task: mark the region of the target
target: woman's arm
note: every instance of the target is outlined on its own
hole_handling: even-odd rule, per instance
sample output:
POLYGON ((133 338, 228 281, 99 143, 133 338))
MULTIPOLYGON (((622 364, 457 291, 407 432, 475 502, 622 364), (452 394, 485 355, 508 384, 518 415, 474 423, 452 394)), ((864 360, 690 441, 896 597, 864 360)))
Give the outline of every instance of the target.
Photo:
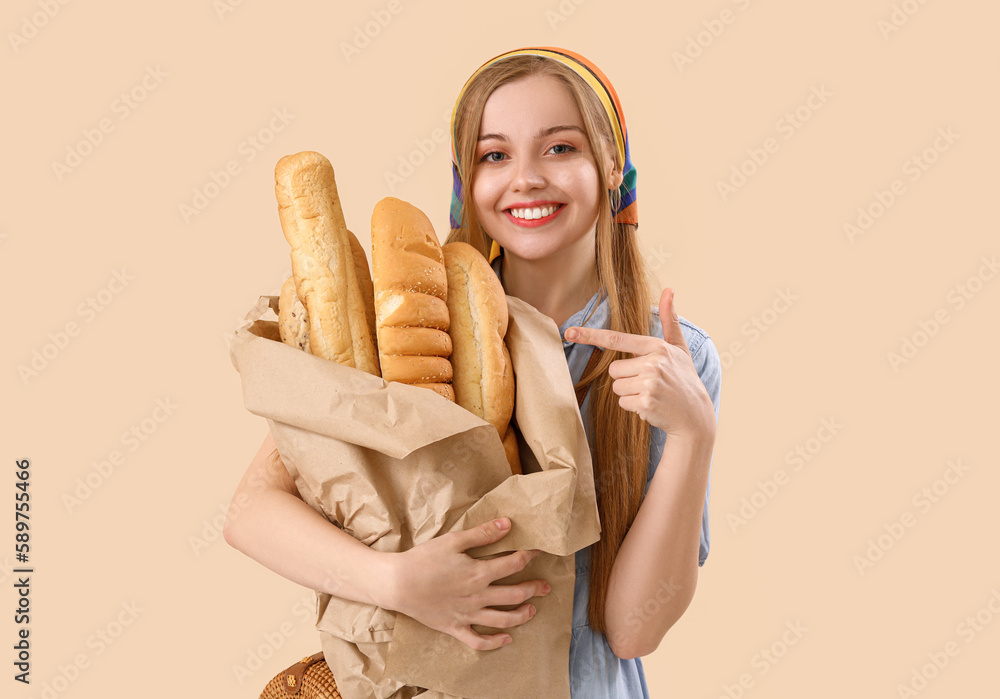
POLYGON ((697 583, 699 558, 707 553, 700 550, 703 520, 721 393, 721 361, 713 342, 706 336, 692 358, 711 403, 701 401, 702 409, 689 411, 704 417, 684 430, 666 437, 661 457, 640 509, 620 549, 612 570, 606 607, 609 646, 622 658, 640 657, 652 653, 672 626, 684 613, 692 600, 697 583))
POLYGON ((697 583, 700 537, 718 415, 721 369, 719 354, 707 334, 696 350, 700 370, 696 367, 673 304, 673 290, 668 288, 662 292, 659 309, 663 339, 579 326, 565 329, 565 339, 632 353, 635 357, 615 360, 608 367, 621 408, 635 413, 667 435, 663 453, 641 506, 620 547, 610 575, 605 607, 605 637, 616 656, 627 659, 650 654, 690 603, 697 583))
POLYGON ((391 591, 391 555, 371 549, 327 520, 301 499, 294 483, 280 459, 272 464, 271 455, 276 446, 269 431, 236 490, 228 511, 223 533, 229 544, 280 575, 305 587, 355 601, 387 607, 391 591))
POLYGON ((648 655, 655 650, 666 633, 683 614, 693 598, 698 578, 698 559, 702 520, 714 435, 697 438, 668 437, 663 454, 638 513, 619 550, 610 576, 605 615, 608 642, 617 657, 628 659, 648 655))
POLYGON ((539 552, 519 551, 486 560, 473 559, 464 552, 499 540, 511 530, 511 522, 506 517, 465 530, 446 533, 400 553, 379 552, 365 545, 323 517, 302 500, 281 459, 272 462, 270 456, 275 447, 269 432, 234 494, 224 527, 224 538, 231 545, 286 578, 304 586, 340 597, 402 612, 433 629, 450 634, 476 650, 490 650, 506 644, 511 637, 503 632, 485 636, 471 629, 471 624, 504 628, 526 623, 534 614, 534 608, 525 601, 534 596, 545 596, 550 590, 544 580, 531 580, 512 585, 497 585, 492 582, 521 571, 539 552), (491 608, 497 605, 521 605, 507 612, 491 608))

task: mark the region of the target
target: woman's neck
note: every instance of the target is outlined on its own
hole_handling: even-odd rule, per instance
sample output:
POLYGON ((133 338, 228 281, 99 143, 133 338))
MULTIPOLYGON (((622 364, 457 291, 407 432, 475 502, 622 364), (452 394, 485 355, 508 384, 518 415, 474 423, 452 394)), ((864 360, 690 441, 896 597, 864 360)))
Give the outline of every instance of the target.
POLYGON ((519 258, 505 250, 501 264, 501 280, 506 293, 527 302, 560 326, 572 315, 583 308, 599 289, 596 261, 591 247, 589 256, 562 254, 538 260, 519 258))

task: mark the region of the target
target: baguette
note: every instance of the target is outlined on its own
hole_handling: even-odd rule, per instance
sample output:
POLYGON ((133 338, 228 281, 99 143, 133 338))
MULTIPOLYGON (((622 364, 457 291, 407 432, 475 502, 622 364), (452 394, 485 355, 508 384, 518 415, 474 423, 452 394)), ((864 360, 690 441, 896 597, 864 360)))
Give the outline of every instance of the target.
POLYGON ((513 474, 523 474, 521 465, 516 434, 513 424, 508 426, 506 434, 502 441, 508 461, 513 474))
POLYGON ((449 358, 452 352, 452 340, 448 333, 450 322, 447 302, 448 286, 441 246, 429 220, 419 209, 398 199, 388 197, 378 202, 372 214, 372 261, 377 348, 383 379, 416 385, 431 389, 450 400, 455 400, 451 384, 453 372, 449 358))
POLYGON ((448 279, 448 308, 451 321, 449 330, 452 340, 453 385, 457 403, 495 427, 503 443, 513 473, 521 473, 516 438, 510 424, 515 402, 515 381, 511 359, 504 340, 509 322, 506 295, 502 285, 484 256, 472 246, 463 242, 453 242, 442 247, 448 279))
MULTIPOLYGON (((290 276, 282 286, 279 301, 279 332, 282 342, 310 353, 308 315, 297 293, 294 276, 290 276)), ((354 234, 348 229, 354 264, 364 300, 366 317, 372 337, 375 337, 375 315, 373 301, 373 287, 367 259, 363 247, 354 234)))
POLYGON ((275 190, 283 233, 291 248, 292 269, 297 294, 305 308, 308 322, 309 347, 312 354, 380 376, 381 372, 366 305, 363 274, 359 273, 352 236, 347 230, 331 163, 319 153, 306 151, 281 158, 275 167, 275 190))
POLYGON ((297 294, 294 276, 289 276, 282 286, 279 298, 278 323, 280 337, 282 342, 310 353, 309 342, 309 328, 308 319, 305 308, 297 294))

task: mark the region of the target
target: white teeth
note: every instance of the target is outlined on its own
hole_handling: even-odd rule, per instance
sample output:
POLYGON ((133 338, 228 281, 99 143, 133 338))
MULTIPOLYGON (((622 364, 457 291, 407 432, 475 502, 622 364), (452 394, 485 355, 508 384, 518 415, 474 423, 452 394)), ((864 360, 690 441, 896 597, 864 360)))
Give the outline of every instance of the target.
POLYGON ((545 207, 523 208, 510 210, 511 214, 516 218, 527 220, 539 219, 551 215, 558 207, 558 205, 550 205, 545 207))

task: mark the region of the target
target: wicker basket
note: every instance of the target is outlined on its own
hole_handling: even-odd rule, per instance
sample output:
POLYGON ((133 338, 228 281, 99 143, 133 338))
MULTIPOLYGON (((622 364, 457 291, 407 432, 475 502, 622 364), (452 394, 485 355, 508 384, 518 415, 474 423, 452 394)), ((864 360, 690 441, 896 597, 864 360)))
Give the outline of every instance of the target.
POLYGON ((286 699, 290 697, 301 699, 343 699, 337 689, 333 676, 321 650, 311 656, 305 657, 276 676, 269 682, 260 695, 260 699, 286 699))

